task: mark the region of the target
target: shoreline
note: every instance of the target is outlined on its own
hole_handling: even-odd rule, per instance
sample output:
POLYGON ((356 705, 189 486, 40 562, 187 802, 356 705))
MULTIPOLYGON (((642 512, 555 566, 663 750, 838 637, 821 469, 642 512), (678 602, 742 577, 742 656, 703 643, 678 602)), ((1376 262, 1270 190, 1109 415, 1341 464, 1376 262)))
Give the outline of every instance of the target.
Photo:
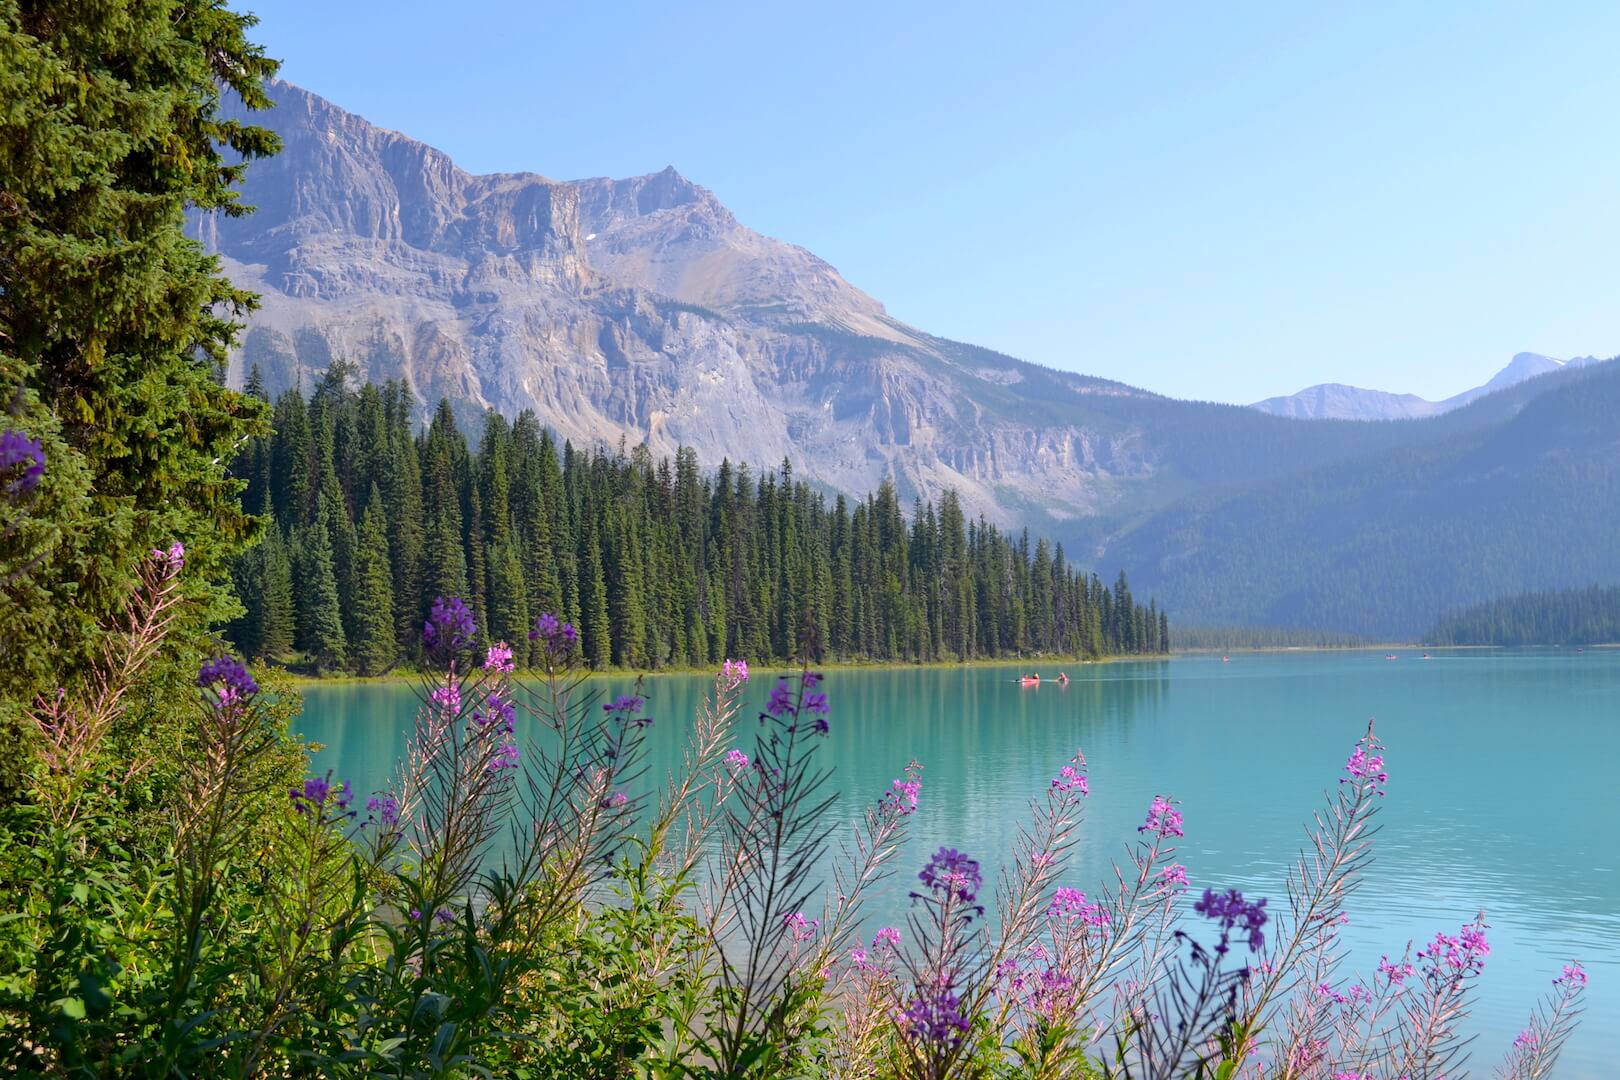
MULTIPOLYGON (((1089 659, 1065 657, 1010 659, 980 659, 965 661, 829 661, 812 665, 817 671, 891 671, 960 668, 1033 668, 1043 665, 1065 664, 1094 666, 1126 662, 1165 662, 1177 654, 1167 653, 1119 655, 1089 659)), ((296 672, 284 667, 275 667, 277 675, 297 687, 377 684, 413 682, 421 677, 421 672, 401 670, 372 676, 348 674, 319 676, 296 672)), ((672 667, 655 670, 610 669, 601 671, 585 670, 575 672, 574 677, 623 679, 674 676, 714 676, 716 669, 706 667, 672 667)), ((783 662, 749 663, 759 673, 790 674, 799 670, 799 665, 783 662)), ((543 678, 543 672, 530 669, 513 672, 514 678, 524 680, 543 678)))
MULTIPOLYGON (((1446 646, 1384 643, 1348 646, 1254 646, 1225 648, 1199 647, 1173 650, 1169 653, 1119 655, 1094 658, 1050 657, 1015 659, 936 660, 932 661, 828 661, 813 665, 819 671, 891 671, 966 668, 1032 668, 1065 664, 1090 666, 1137 662, 1163 662, 1178 658, 1289 653, 1374 653, 1395 651, 1474 652, 1513 650, 1620 650, 1620 643, 1601 643, 1585 645, 1450 645, 1446 646)), ((372 676, 345 674, 322 676, 306 674, 276 665, 275 673, 296 687, 407 683, 420 679, 419 671, 399 670, 372 676)), ((608 669, 576 671, 573 676, 591 679, 657 678, 671 676, 712 676, 715 670, 705 667, 673 667, 655 670, 608 669)), ((779 661, 752 665, 759 673, 792 674, 799 666, 779 661)), ((544 674, 532 669, 513 673, 519 680, 541 679, 544 674)))

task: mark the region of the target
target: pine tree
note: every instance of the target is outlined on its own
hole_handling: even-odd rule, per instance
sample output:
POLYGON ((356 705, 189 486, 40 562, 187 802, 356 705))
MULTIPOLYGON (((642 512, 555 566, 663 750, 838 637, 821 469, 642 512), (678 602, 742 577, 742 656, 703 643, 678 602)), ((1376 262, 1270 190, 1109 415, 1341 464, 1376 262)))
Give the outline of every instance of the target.
POLYGON ((356 592, 353 597, 356 633, 353 643, 353 655, 356 668, 362 675, 374 675, 389 670, 398 654, 393 603, 392 573, 380 491, 373 486, 361 525, 355 576, 356 592))

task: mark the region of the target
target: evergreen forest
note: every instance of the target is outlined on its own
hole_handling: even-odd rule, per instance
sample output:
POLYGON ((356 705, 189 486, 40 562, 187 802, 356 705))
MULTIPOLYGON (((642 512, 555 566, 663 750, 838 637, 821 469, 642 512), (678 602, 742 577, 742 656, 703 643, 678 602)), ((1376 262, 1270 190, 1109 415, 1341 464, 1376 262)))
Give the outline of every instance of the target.
POLYGON ((1438 645, 1477 645, 1514 646, 1611 643, 1620 642, 1620 588, 1591 586, 1586 588, 1528 592, 1472 606, 1442 618, 1425 640, 1438 645))
MULTIPOLYGON (((1111 587, 1068 561, 1061 546, 967 519, 954 493, 904 509, 891 483, 860 501, 828 496, 795 479, 789 462, 759 474, 726 461, 707 475, 689 448, 656 462, 645 447, 585 450, 561 444, 527 411, 511 422, 491 411, 471 444, 442 401, 425 431, 416 431, 417 402, 405 382, 356 385, 353 367, 339 359, 308 394, 287 390, 273 404, 272 433, 247 439, 233 469, 244 482, 243 509, 269 519, 262 543, 236 557, 231 571, 245 612, 228 626, 230 641, 249 656, 282 659, 303 655, 316 670, 377 674, 419 658, 420 629, 436 596, 465 596, 487 638, 529 645, 528 629, 542 611, 576 624, 590 666, 647 669, 712 665, 729 656, 766 661, 795 657, 803 630, 814 623, 826 659, 909 661, 1163 653, 1169 646, 1168 618, 1154 603, 1138 604, 1123 573, 1111 587)), ((248 395, 266 397, 257 369, 248 378, 248 395)))

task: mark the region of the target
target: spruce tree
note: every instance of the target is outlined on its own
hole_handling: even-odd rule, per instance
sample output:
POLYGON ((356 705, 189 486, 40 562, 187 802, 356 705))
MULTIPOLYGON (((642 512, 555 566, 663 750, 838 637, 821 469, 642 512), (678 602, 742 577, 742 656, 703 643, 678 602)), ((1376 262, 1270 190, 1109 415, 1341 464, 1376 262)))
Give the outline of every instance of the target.
MULTIPOLYGON (((149 550, 181 541, 186 550, 188 603, 170 626, 169 647, 194 657, 214 647, 209 627, 236 614, 229 590, 229 560, 251 542, 257 527, 238 499, 243 485, 228 466, 244 437, 267 432, 263 405, 224 386, 223 362, 254 296, 229 284, 215 259, 184 232, 188 209, 244 214, 234 189, 251 160, 274 152, 278 142, 267 129, 221 116, 221 98, 232 94, 253 110, 270 106, 263 85, 277 65, 246 37, 255 20, 211 0, 38 2, 0 4, 0 312, 0 384, 8 412, 4 425, 43 441, 47 475, 30 500, 26 527, 6 539, 27 543, 27 575, 8 579, 0 590, 0 739, 9 747, 29 747, 10 725, 37 693, 72 683, 122 613, 149 550)), ((0 765, 0 797, 9 793, 12 770, 27 768, 29 755, 21 749, 0 765)))
POLYGON ((582 544, 584 549, 583 570, 581 577, 581 608, 583 647, 588 662, 597 669, 604 669, 612 663, 613 649, 607 585, 605 579, 602 552, 594 522, 588 517, 582 544))
POLYGON ((279 526, 271 523, 260 546, 263 556, 262 600, 258 655, 266 659, 278 659, 292 651, 296 622, 292 572, 289 551, 279 526))
POLYGON ((515 546, 509 543, 493 551, 490 557, 489 636, 491 640, 502 640, 516 647, 527 644, 527 635, 530 625, 528 593, 523 577, 522 566, 515 546))
POLYGON ((352 600, 355 613, 356 636, 353 642, 353 655, 356 668, 362 675, 374 675, 387 671, 393 664, 398 654, 392 592, 392 570, 389 564, 389 551, 380 493, 374 486, 367 499, 368 507, 362 519, 356 569, 356 592, 352 600))
POLYGON ((340 596, 333 564, 331 541, 331 512, 323 496, 317 496, 315 521, 305 531, 301 554, 304 564, 302 601, 303 607, 302 617, 304 646, 318 672, 341 668, 347 653, 340 596))

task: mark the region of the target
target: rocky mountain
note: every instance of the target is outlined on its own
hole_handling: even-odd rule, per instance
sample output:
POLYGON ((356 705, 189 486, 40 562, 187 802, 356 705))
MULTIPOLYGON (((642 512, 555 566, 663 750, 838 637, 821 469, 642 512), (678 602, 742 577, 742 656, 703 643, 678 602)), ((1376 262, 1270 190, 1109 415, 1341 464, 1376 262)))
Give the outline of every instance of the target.
MULTIPOLYGON (((579 444, 645 444, 658 456, 691 445, 704 465, 793 463, 796 474, 828 490, 862 496, 892 478, 903 500, 956 489, 970 513, 1065 542, 1071 558, 1109 575, 1123 565, 1143 596, 1155 591, 1181 622, 1269 622, 1357 631, 1429 623, 1428 597, 1467 603, 1484 587, 1472 578, 1439 587, 1446 552, 1390 540, 1429 521, 1480 527, 1495 538, 1478 571, 1510 588, 1559 585, 1548 561, 1605 520, 1608 503, 1554 504, 1563 475, 1536 473, 1539 450, 1523 463, 1499 452, 1533 405, 1587 372, 1569 363, 1536 378, 1537 360, 1520 357, 1469 404, 1396 425, 1292 419, 1255 408, 1173 400, 1120 383, 1042 367, 906 326, 814 254, 747 229, 712 194, 671 169, 635 178, 557 181, 532 173, 472 176, 436 149, 373 125, 300 88, 277 82, 272 113, 253 115, 282 134, 284 152, 249 169, 245 198, 259 209, 245 218, 197 217, 192 227, 236 281, 263 294, 231 369, 234 380, 256 364, 272 392, 312 380, 340 355, 371 379, 406 378, 426 414, 444 397, 475 432, 483 410, 534 410, 544 424, 579 444), (1539 513, 1546 529, 1504 530, 1456 513, 1458 491, 1494 513, 1539 513), (1557 542, 1564 519, 1587 522, 1557 542)), ((1295 415, 1366 415, 1327 405, 1295 415)))
POLYGON ((645 443, 658 455, 688 444, 712 467, 723 457, 763 466, 790 457, 801 475, 830 490, 864 494, 891 476, 905 498, 956 489, 970 511, 1074 541, 1094 539, 1102 518, 1159 505, 1188 491, 1243 482, 1341 458, 1412 437, 1363 425, 1297 425, 1239 407, 1172 401, 1120 383, 1050 369, 931 335, 900 322, 816 255, 745 228, 715 197, 671 168, 638 178, 558 181, 530 173, 471 176, 438 150, 381 128, 294 85, 275 83, 273 111, 251 116, 281 133, 284 152, 249 169, 245 197, 258 211, 244 218, 198 217, 192 227, 237 282, 263 294, 231 376, 257 363, 272 391, 310 380, 340 354, 373 379, 409 379, 426 412, 443 396, 470 422, 488 407, 509 414, 530 408, 562 436, 582 443, 645 443))
POLYGON ((1291 395, 1270 398, 1254 403, 1251 407, 1270 414, 1298 419, 1383 420, 1420 418, 1438 415, 1463 406, 1481 397, 1530 379, 1569 367, 1573 368, 1596 362, 1594 357, 1580 357, 1567 361, 1529 352, 1521 352, 1484 384, 1437 402, 1409 394, 1397 394, 1333 383, 1315 385, 1291 395))

